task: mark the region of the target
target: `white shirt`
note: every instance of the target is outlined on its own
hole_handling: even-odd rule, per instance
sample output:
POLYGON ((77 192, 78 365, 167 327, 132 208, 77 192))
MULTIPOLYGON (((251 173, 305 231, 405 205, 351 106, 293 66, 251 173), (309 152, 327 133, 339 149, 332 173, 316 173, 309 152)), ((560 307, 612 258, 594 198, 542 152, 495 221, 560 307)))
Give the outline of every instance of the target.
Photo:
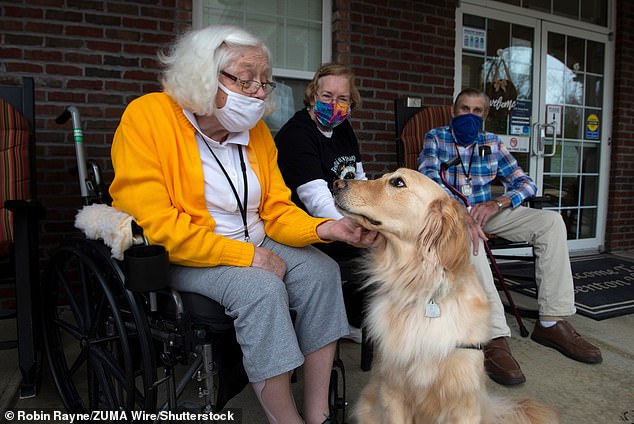
MULTIPOLYGON (((317 179, 308 182, 297 187, 297 194, 311 216, 323 218, 329 218, 338 220, 344 217, 337 209, 335 205, 334 198, 328 186, 327 182, 323 179, 317 179)), ((361 162, 356 162, 355 180, 368 180, 365 173, 361 162)))
POLYGON ((215 233, 237 240, 244 240, 244 226, 237 200, 226 177, 218 163, 209 150, 212 149, 232 181, 241 202, 244 202, 244 181, 240 162, 239 149, 243 147, 243 155, 247 171, 247 185, 248 189, 247 210, 247 226, 250 238, 249 242, 255 245, 259 245, 263 242, 265 235, 264 225, 259 214, 259 207, 262 195, 259 180, 249 164, 247 153, 245 147, 249 141, 249 132, 231 133, 225 142, 220 143, 205 135, 200 128, 193 113, 183 109, 184 114, 197 130, 196 137, 204 175, 204 186, 206 205, 207 209, 216 222, 215 233))

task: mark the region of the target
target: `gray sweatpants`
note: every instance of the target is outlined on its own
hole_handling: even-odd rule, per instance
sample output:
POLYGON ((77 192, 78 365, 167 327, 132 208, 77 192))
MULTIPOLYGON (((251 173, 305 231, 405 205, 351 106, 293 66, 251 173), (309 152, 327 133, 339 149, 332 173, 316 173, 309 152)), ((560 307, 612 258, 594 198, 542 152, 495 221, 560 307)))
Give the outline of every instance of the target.
MULTIPOLYGON (((546 321, 553 321, 571 316, 575 313, 573 282, 568 250, 566 227, 560 215, 553 211, 536 209, 519 206, 513 209, 505 209, 490 219, 484 229, 485 233, 494 234, 512 241, 525 241, 533 245, 536 257, 535 276, 538 293, 539 318, 546 321)), ((512 335, 507 323, 502 303, 495 287, 492 274, 484 247, 481 241, 477 257, 471 254, 471 260, 488 297, 492 310, 491 317, 492 323, 492 338, 512 335)))
POLYGON ((233 318, 237 339, 242 349, 244 366, 250 382, 258 382, 297 368, 302 364, 305 356, 348 334, 347 320, 342 295, 340 273, 337 263, 314 247, 294 248, 283 245, 266 238, 261 246, 270 250, 282 258, 288 267, 283 281, 273 274, 260 268, 224 266, 204 268, 172 266, 171 275, 171 286, 180 291, 193 292, 209 297, 223 305, 227 314, 233 318), (289 313, 289 309, 297 312, 294 328, 289 313))

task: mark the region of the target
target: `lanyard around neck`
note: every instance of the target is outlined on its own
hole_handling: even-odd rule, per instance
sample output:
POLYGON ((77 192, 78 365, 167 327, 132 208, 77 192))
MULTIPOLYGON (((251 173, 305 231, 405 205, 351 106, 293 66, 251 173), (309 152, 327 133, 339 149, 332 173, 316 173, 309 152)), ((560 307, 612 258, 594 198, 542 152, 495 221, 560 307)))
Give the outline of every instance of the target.
MULTIPOLYGON (((462 160, 460 160, 460 164, 463 171, 468 180, 470 177, 470 173, 474 155, 476 142, 474 144, 470 146, 471 148, 471 152, 468 167, 466 169, 462 160)), ((459 157, 460 155, 459 149, 457 144, 455 144, 456 153, 457 153, 459 157)))
POLYGON ((248 230, 247 217, 248 187, 246 166, 243 155, 242 146, 238 144, 241 168, 244 182, 244 198, 243 203, 240 199, 236 188, 226 170, 218 158, 209 145, 206 140, 203 140, 208 149, 218 164, 229 184, 236 199, 242 219, 244 228, 244 239, 247 243, 250 239, 248 230))
MULTIPOLYGON (((470 175, 476 144, 477 146, 477 139, 471 146, 471 152, 469 161, 468 168, 465 168, 464 163, 461 158, 456 137, 452 129, 452 135, 454 139, 454 144, 456 153, 460 159, 460 165, 468 183, 470 180, 470 175)), ((456 180, 457 172, 454 176, 454 185, 456 188, 456 180)), ((466 149, 470 146, 465 146, 466 149)))

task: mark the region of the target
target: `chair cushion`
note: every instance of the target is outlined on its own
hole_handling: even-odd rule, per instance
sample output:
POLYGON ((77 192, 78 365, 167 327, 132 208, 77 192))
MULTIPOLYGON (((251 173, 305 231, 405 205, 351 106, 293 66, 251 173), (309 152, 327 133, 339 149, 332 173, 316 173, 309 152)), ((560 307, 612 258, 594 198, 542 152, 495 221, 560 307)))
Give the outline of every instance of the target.
POLYGON ((2 175, 0 186, 0 244, 13 241, 12 213, 5 208, 4 204, 6 200, 22 200, 30 198, 29 187, 30 172, 29 165, 29 128, 27 120, 10 104, 0 98, 0 168, 2 175))
POLYGON ((400 139, 403 145, 404 161, 404 166, 413 169, 417 169, 417 160, 419 155, 423 149, 425 135, 429 130, 449 124, 452 118, 452 106, 431 106, 422 109, 409 119, 403 128, 400 139))

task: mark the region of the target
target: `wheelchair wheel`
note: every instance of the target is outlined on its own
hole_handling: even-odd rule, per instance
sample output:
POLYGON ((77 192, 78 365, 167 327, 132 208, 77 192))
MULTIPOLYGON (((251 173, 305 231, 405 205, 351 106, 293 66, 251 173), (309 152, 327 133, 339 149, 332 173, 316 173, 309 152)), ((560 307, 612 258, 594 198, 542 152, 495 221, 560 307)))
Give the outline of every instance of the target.
POLYGON ((330 415, 335 418, 335 423, 340 424, 345 424, 347 419, 346 412, 347 405, 346 396, 346 390, 345 371, 342 359, 336 358, 333 363, 333 367, 331 371, 329 390, 329 403, 330 415))
POLYGON ((142 410, 151 411, 156 409, 156 394, 152 384, 156 381, 156 369, 152 341, 146 318, 134 294, 125 289, 123 275, 117 262, 110 257, 110 251, 102 243, 78 238, 60 247, 52 254, 42 290, 42 310, 44 345, 53 382, 66 409, 71 412, 85 412, 98 410, 121 411, 142 410))

